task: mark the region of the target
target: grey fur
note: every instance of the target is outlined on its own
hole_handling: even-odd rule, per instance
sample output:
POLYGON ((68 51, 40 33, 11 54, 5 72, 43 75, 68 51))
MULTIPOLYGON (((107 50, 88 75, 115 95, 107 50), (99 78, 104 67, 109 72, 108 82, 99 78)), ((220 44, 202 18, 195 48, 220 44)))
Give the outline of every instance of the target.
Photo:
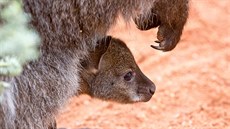
POLYGON ((106 38, 102 39, 96 47, 94 51, 89 51, 89 57, 84 61, 83 69, 80 73, 81 77, 80 89, 79 94, 87 94, 93 97, 100 98, 98 99, 113 101, 121 103, 126 103, 145 102, 150 100, 155 91, 155 86, 142 72, 137 65, 133 56, 131 52, 128 48, 124 42, 118 39, 107 36, 106 38))
MULTIPOLYGON (((127 104, 128 103, 145 102, 150 100, 156 89, 154 83, 145 76, 139 68, 135 61, 133 56, 131 52, 124 42, 118 39, 108 36, 97 42, 98 43, 95 50, 91 50, 87 59, 83 60, 81 63, 83 67, 80 73, 81 80, 80 83, 80 87, 77 92, 77 96, 81 94, 87 94, 94 98, 98 98, 102 100, 110 101, 114 101, 119 103, 123 103, 127 104), (130 80, 126 80, 127 74, 130 80)), ((51 123, 49 129, 56 129, 56 122, 51 123)))
POLYGON ((7 129, 46 129, 57 113, 60 108, 66 103, 68 99, 74 95, 79 87, 79 80, 80 60, 88 56, 88 50, 94 48, 97 40, 105 36, 106 32, 113 24, 118 15, 122 15, 126 20, 127 24, 131 18, 136 18, 136 22, 140 29, 146 29, 139 27, 143 24, 152 24, 152 22, 142 22, 152 15, 151 10, 154 10, 160 18, 161 23, 159 28, 160 36, 158 36, 163 44, 162 50, 172 50, 178 42, 185 22, 187 17, 188 5, 187 7, 188 0, 102 0, 23 0, 25 11, 31 15, 32 19, 31 24, 40 34, 42 41, 40 48, 41 56, 38 60, 31 62, 26 66, 23 72, 20 76, 14 78, 10 81, 13 87, 4 93, 3 103, 0 106, 0 128, 7 129), (175 19, 174 15, 179 18, 179 22, 175 19), (9 103, 13 102, 13 106, 9 103), (144 18, 139 18, 140 15, 144 18), (171 25, 173 25, 173 32, 171 25))

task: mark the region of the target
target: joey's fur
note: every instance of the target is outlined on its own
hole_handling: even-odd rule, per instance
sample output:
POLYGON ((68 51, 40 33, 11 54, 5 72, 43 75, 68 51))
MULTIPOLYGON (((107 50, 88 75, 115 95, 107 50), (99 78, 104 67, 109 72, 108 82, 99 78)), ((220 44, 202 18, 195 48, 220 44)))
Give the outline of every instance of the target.
POLYGON ((159 26, 158 37, 160 45, 154 48, 166 51, 173 49, 179 41, 188 13, 188 0, 23 0, 24 9, 31 17, 31 26, 37 30, 42 40, 40 48, 41 55, 39 59, 31 62, 26 65, 23 72, 20 76, 12 78, 9 82, 13 85, 11 88, 4 92, 3 100, 0 106, 0 128, 9 129, 46 129, 53 120, 58 111, 67 101, 71 97, 79 90, 79 71, 81 68, 81 60, 87 58, 89 49, 94 49, 98 40, 105 36, 106 33, 114 23, 119 15, 123 16, 127 23, 129 22, 131 18, 134 18, 138 28, 145 30, 154 27, 159 26))
POLYGON ((115 102, 124 103, 144 102, 149 101, 155 91, 155 86, 141 71, 137 65, 131 52, 122 40, 109 37, 107 37, 100 41, 96 47, 95 50, 89 53, 89 60, 83 61, 84 65, 83 69, 80 73, 82 79, 79 93, 84 93, 97 98, 104 100, 117 101, 115 102), (127 82, 127 74, 129 79, 127 82))
MULTIPOLYGON (((93 97, 105 100, 113 101, 121 103, 125 103, 146 102, 151 98, 155 91, 155 86, 141 71, 135 61, 133 56, 131 52, 123 41, 108 36, 100 40, 96 46, 95 50, 90 51, 88 59, 82 61, 83 68, 80 72, 81 81, 80 82, 80 88, 76 95, 87 94, 93 97), (131 80, 127 81, 126 82, 125 77, 128 73, 130 76, 131 80)), ((51 124, 50 129, 56 129, 56 122, 51 124)))

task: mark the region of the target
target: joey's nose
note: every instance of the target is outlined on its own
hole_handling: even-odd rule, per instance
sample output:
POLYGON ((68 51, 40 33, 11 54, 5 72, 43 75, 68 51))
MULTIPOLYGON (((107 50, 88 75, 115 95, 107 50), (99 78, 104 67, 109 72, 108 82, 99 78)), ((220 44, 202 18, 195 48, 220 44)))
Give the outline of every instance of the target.
POLYGON ((154 94, 156 89, 154 84, 152 84, 152 85, 149 89, 150 94, 154 95, 152 94, 154 94))

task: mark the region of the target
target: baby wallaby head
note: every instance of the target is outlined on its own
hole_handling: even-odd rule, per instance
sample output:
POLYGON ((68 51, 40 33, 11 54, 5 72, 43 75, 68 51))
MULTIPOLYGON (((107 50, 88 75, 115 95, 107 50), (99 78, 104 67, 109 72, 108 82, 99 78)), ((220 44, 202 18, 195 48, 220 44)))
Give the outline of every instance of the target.
MULTIPOLYGON (((98 45, 93 53, 90 54, 91 61, 90 59, 87 66, 92 66, 96 68, 96 71, 92 72, 94 75, 90 77, 83 75, 83 79, 88 83, 88 92, 87 92, 90 96, 105 100, 115 101, 121 103, 145 102, 150 100, 155 91, 155 86, 153 82, 144 75, 136 63, 134 58, 131 52, 128 48, 124 42, 118 39, 108 36, 97 43, 98 45)), ((88 72, 89 74, 89 69, 88 72)))

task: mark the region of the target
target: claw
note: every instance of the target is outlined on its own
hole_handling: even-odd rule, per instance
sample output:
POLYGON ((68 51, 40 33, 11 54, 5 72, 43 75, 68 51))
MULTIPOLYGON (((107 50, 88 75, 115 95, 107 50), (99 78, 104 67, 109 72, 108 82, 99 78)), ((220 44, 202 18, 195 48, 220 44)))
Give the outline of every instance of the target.
POLYGON ((157 50, 164 50, 164 47, 151 45, 151 47, 157 50))
POLYGON ((169 42, 167 44, 165 40, 161 42, 160 41, 156 41, 154 42, 159 44, 159 46, 157 45, 158 46, 152 45, 151 46, 151 47, 157 50, 161 50, 165 52, 166 51, 172 50, 167 48, 169 47, 170 49, 170 45, 171 46, 169 42), (168 45, 169 45, 169 46, 168 47, 168 45))
POLYGON ((157 44, 162 43, 160 41, 156 40, 155 43, 159 43, 157 44))

